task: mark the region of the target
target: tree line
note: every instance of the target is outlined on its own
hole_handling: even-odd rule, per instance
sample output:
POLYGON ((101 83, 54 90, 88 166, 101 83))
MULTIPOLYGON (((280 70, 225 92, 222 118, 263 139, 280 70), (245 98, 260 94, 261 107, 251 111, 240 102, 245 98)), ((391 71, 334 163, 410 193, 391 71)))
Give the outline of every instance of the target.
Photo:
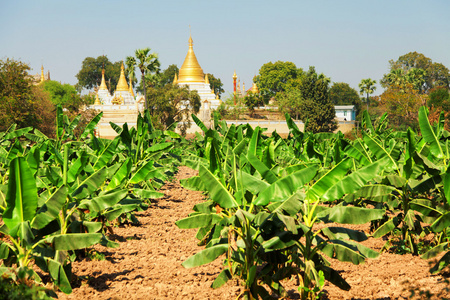
MULTIPOLYGON (((307 70, 298 67, 292 62, 269 62, 261 66, 259 73, 253 80, 259 88, 260 94, 249 93, 242 99, 252 115, 255 107, 273 102, 282 113, 288 113, 294 118, 305 121, 307 130, 314 132, 334 131, 336 127, 334 105, 354 105, 356 110, 356 119, 359 120, 363 111, 368 110, 373 121, 387 111, 390 127, 403 129, 409 126, 414 129, 418 128, 417 112, 420 106, 427 105, 430 109, 430 120, 438 119, 440 111, 444 111, 448 119, 450 111, 450 97, 449 93, 450 77, 449 69, 441 63, 434 62, 422 53, 411 52, 389 61, 389 71, 378 81, 384 90, 380 96, 372 96, 376 88, 377 81, 370 78, 362 79, 358 91, 345 82, 332 82, 330 78, 311 67, 307 70)), ((106 83, 110 92, 114 93, 120 74, 120 69, 122 62, 126 66, 125 73, 126 79, 138 93, 144 94, 156 126, 163 129, 186 118, 192 112, 197 113, 200 106, 200 100, 197 93, 171 84, 179 69, 174 63, 162 70, 158 55, 147 48, 135 50, 134 55, 128 56, 122 61, 110 61, 107 56, 87 57, 82 61, 80 70, 76 76, 78 82, 74 86, 53 81, 45 81, 38 85, 33 85, 32 78, 28 74, 29 66, 22 62, 11 59, 0 60, 0 130, 5 130, 15 122, 19 127, 32 126, 51 136, 54 132, 55 105, 60 104, 70 113, 77 114, 82 107, 93 103, 95 90, 101 84, 102 70, 105 70, 106 83), (176 109, 182 107, 181 102, 187 100, 193 111, 176 109), (88 90, 88 95, 79 95, 83 89, 88 90)), ((208 74, 211 89, 221 97, 224 92, 222 81, 212 74, 208 74)))

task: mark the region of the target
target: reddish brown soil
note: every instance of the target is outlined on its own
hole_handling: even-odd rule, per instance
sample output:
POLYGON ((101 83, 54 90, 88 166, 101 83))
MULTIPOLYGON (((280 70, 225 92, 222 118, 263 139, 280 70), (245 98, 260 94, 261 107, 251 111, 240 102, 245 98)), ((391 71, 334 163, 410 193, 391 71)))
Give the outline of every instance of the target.
MULTIPOLYGON (((85 260, 73 263, 73 271, 80 278, 81 286, 75 287, 71 296, 58 293, 59 299, 236 299, 242 290, 236 280, 229 281, 226 285, 216 290, 209 287, 221 270, 221 261, 217 260, 209 265, 191 269, 185 269, 180 265, 184 260, 200 250, 195 239, 196 230, 181 230, 175 225, 175 221, 184 218, 192 211, 192 207, 203 200, 202 193, 189 191, 180 187, 178 180, 195 175, 193 170, 182 167, 174 182, 166 184, 162 190, 166 196, 161 199, 155 200, 153 205, 146 211, 138 214, 141 225, 114 229, 114 234, 109 237, 120 243, 120 248, 115 249, 96 247, 97 250, 105 255, 106 260, 100 261, 85 260)), ((418 295, 421 290, 434 294, 433 299, 450 298, 450 293, 445 290, 450 287, 443 275, 430 275, 429 270, 429 262, 411 255, 398 255, 383 252, 378 259, 368 261, 363 265, 357 266, 332 260, 332 266, 339 271, 352 287, 349 291, 343 291, 326 283, 324 289, 327 299, 406 299, 410 297, 411 291, 415 291, 415 299, 429 299, 418 295)), ((292 280, 285 283, 291 299, 298 298, 296 280, 292 280)), ((385 241, 370 238, 362 244, 377 250, 381 249, 385 241)), ((361 226, 357 229, 368 230, 367 226, 361 226)))

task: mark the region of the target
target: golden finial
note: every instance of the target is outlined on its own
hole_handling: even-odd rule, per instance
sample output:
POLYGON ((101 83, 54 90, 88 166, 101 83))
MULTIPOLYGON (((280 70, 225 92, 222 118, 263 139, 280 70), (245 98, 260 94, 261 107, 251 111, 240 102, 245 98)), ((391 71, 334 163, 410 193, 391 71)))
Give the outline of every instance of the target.
POLYGON ((218 94, 217 92, 216 97, 216 98, 214 99, 219 100, 219 92, 218 94))
POLYGON ((245 82, 243 82, 243 91, 245 94, 245 82))
POLYGON ((101 105, 101 103, 99 99, 98 93, 96 93, 96 97, 95 100, 94 105, 101 105))
POLYGON ((129 91, 129 88, 125 78, 124 69, 124 65, 122 61, 120 77, 116 88, 116 91, 129 91))
POLYGON ((211 84, 209 83, 208 74, 205 74, 205 84, 209 84, 207 85, 211 84))
POLYGON ((101 86, 100 84, 99 90, 108 90, 106 85, 105 78, 105 71, 106 70, 102 69, 102 75, 101 86))
POLYGON ((234 70, 233 79, 237 79, 237 76, 235 71, 234 70))
POLYGON ((41 77, 40 81, 41 83, 45 81, 44 73, 44 69, 42 64, 41 66, 41 77))

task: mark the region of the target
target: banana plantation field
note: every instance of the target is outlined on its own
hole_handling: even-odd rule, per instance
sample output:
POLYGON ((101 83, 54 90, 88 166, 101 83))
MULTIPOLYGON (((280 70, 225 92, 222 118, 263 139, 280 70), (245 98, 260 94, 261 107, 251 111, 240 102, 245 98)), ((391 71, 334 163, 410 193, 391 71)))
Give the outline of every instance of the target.
POLYGON ((419 110, 420 132, 397 132, 387 129, 385 115, 373 125, 366 113, 363 119, 361 137, 354 140, 345 139, 343 134, 301 132, 286 114, 290 135, 285 139, 274 133, 270 136, 263 135, 264 129, 247 125, 229 126, 216 118, 211 130, 193 115, 194 121, 204 131, 188 141, 171 130, 161 131, 153 127, 148 112, 138 117, 136 129, 110 124, 119 135, 113 140, 98 139, 93 132, 102 114, 97 115, 77 138, 74 133, 80 119, 69 120, 58 107, 56 139, 49 139, 37 130, 11 127, 7 132, 0 133, 0 253, 2 281, 17 285, 29 285, 39 298, 54 297, 66 299, 365 299, 450 298, 448 281, 450 208, 450 133, 444 129, 443 114, 437 124, 429 124, 426 107, 419 110))

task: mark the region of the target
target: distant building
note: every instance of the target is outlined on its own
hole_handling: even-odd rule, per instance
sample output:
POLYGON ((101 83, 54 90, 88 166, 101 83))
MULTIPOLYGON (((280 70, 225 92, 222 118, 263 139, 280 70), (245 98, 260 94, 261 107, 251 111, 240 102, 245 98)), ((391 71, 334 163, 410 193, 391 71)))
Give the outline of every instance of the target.
POLYGON ((356 117, 356 109, 354 105, 336 105, 338 106, 334 106, 336 114, 336 119, 339 121, 355 121, 356 117))
POLYGON ((123 62, 121 66, 121 71, 118 83, 115 91, 113 95, 111 96, 107 88, 104 75, 106 71, 102 70, 102 78, 101 83, 98 89, 97 93, 100 103, 95 104, 111 105, 115 104, 120 105, 132 105, 136 104, 135 98, 131 83, 129 87, 126 81, 124 71, 124 67, 123 62))
POLYGON ((221 101, 211 88, 207 75, 205 76, 204 72, 199 64, 193 49, 193 41, 191 35, 189 38, 189 45, 188 52, 182 65, 179 70, 178 77, 176 73, 172 84, 176 84, 180 86, 187 86, 191 90, 196 90, 200 97, 202 103, 202 107, 208 106, 211 109, 215 109, 220 105, 221 101))
POLYGON ((37 73, 34 75, 29 75, 32 80, 34 85, 37 85, 44 81, 49 80, 50 80, 50 73, 48 70, 46 76, 44 73, 44 68, 45 67, 41 66, 41 74, 37 73))

